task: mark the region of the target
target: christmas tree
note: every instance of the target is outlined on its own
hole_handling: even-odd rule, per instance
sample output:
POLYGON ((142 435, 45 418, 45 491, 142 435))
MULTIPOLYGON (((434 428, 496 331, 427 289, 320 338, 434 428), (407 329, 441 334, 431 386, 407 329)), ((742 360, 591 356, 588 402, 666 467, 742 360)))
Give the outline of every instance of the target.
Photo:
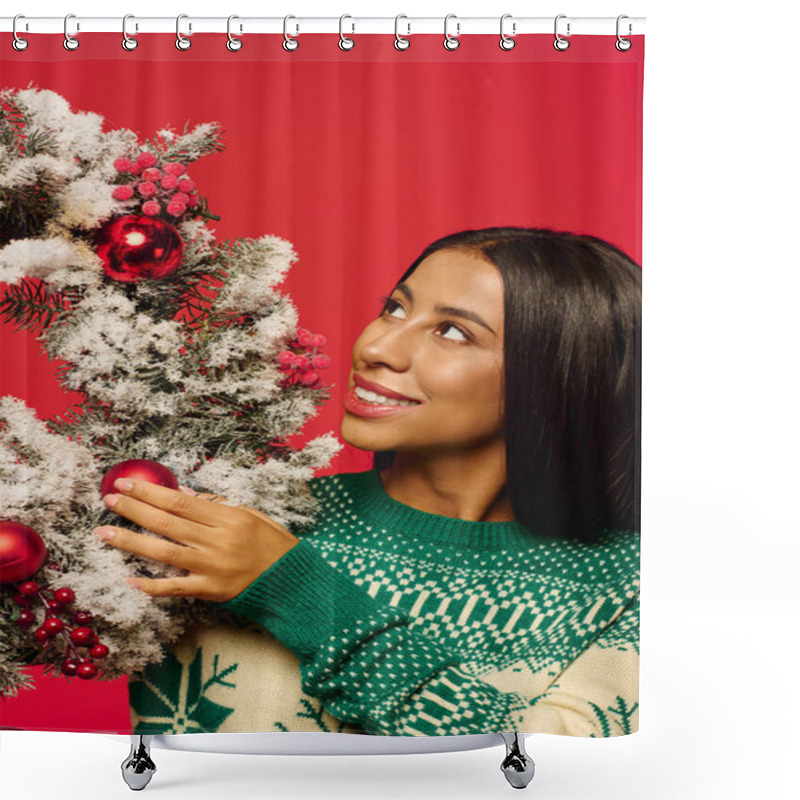
POLYGON ((62 415, 42 421, 18 398, 3 396, 0 406, 0 693, 9 698, 32 683, 23 666, 37 663, 60 674, 112 680, 162 658, 162 645, 176 640, 188 624, 222 618, 214 604, 191 598, 153 598, 124 583, 125 576, 168 577, 184 571, 101 545, 91 533, 96 526, 121 522, 102 502, 101 482, 127 474, 223 497, 230 503, 259 509, 283 526, 311 524, 316 506, 306 482, 342 448, 330 432, 294 449, 286 443, 330 396, 320 374, 331 362, 320 350, 326 339, 298 326, 298 314, 289 299, 276 290, 297 257, 289 243, 275 236, 217 241, 207 223, 215 218, 189 175, 188 165, 223 148, 219 123, 200 124, 179 134, 167 127, 142 143, 131 129, 102 131, 104 119, 96 113, 74 112, 60 94, 31 87, 0 90, 0 317, 34 335, 49 358, 58 360, 57 378, 64 389, 78 392, 83 401, 62 415))

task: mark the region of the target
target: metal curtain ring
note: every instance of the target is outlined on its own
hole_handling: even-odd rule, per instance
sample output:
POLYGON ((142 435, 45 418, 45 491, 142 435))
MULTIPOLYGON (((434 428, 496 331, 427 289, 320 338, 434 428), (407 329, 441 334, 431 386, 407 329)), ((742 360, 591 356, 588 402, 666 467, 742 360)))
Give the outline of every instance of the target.
MULTIPOLYGON (((26 39, 19 37, 16 31, 17 20, 20 18, 25 18, 24 15, 18 14, 14 16, 12 24, 13 41, 12 45, 15 50, 21 51, 26 49, 29 43, 26 39)), ((27 22, 26 24, 26 31, 27 29, 27 22)))
MULTIPOLYGON (((64 19, 64 42, 63 44, 66 49, 71 51, 77 49, 79 45, 78 39, 69 35, 68 30, 68 20, 77 16, 74 14, 67 14, 64 19)), ((77 24, 76 30, 79 30, 79 24, 77 24)))
MULTIPOLYGON (((122 28, 123 37, 122 44, 123 49, 130 51, 135 50, 138 46, 138 42, 135 38, 128 36, 126 28, 128 18, 129 19, 135 16, 131 14, 127 14, 123 17, 122 28)), ((138 23, 135 23, 135 30, 138 30, 138 23)))
MULTIPOLYGON (((343 21, 346 19, 353 19, 349 14, 345 14, 340 17, 339 24, 339 48, 346 51, 352 50, 355 44, 353 38, 345 37, 343 33, 343 21)), ((355 26, 353 23, 353 31, 355 30, 355 26)))
MULTIPOLYGON (((180 28, 181 19, 188 17, 188 14, 179 14, 176 19, 176 48, 182 51, 188 50, 191 46, 192 43, 190 39, 182 35, 180 28)), ((189 30, 191 33, 191 23, 189 23, 189 30)))
POLYGON ((443 43, 445 48, 451 51, 455 50, 459 47, 460 43, 457 37, 460 32, 460 22, 457 21, 456 26, 456 36, 451 36, 448 31, 448 23, 451 18, 457 18, 457 14, 449 14, 445 17, 444 24, 444 41, 443 43))
MULTIPOLYGON (((629 39, 621 37, 620 32, 620 23, 622 19, 628 19, 628 15, 621 15, 617 18, 616 25, 616 32, 617 40, 615 44, 616 48, 621 52, 625 52, 632 47, 632 43, 629 39)), ((629 23, 629 34, 631 31, 631 27, 629 23)))
POLYGON ((287 31, 287 24, 289 19, 296 19, 296 17, 292 15, 288 15, 284 17, 283 32, 284 39, 283 44, 283 48, 289 52, 293 52, 299 47, 299 43, 298 39, 290 36, 287 31))
MULTIPOLYGON (((395 17, 395 40, 394 45, 397 50, 402 51, 407 50, 411 45, 410 39, 399 36, 399 20, 402 18, 407 19, 406 15, 402 14, 395 17)), ((410 36, 410 23, 407 23, 408 27, 408 33, 410 36)))
MULTIPOLYGON (((502 49, 507 51, 513 49, 516 43, 514 39, 504 33, 504 23, 507 18, 512 18, 512 14, 503 14, 500 20, 500 40, 499 45, 502 49)), ((512 22, 512 34, 516 34, 516 26, 514 22, 512 22)))
MULTIPOLYGON (((569 40, 561 36, 558 31, 558 24, 560 19, 567 18, 567 15, 560 14, 555 17, 554 30, 555 37, 554 46, 558 51, 565 51, 570 45, 569 40)), ((570 36, 570 23, 567 21, 567 36, 570 36)))
MULTIPOLYGON (((227 28, 227 34, 228 40, 226 44, 227 48, 232 52, 238 51, 242 48, 243 44, 242 40, 236 37, 231 34, 231 20, 240 18, 237 15, 231 15, 228 17, 227 28)), ((240 31, 243 29, 240 25, 240 31)))

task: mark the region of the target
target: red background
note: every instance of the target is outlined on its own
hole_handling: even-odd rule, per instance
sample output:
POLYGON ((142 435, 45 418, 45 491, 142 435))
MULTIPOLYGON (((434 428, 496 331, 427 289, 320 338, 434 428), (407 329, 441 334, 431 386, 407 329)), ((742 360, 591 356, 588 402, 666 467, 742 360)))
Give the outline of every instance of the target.
MULTIPOLYGON (((146 34, 135 51, 124 51, 118 34, 83 34, 78 51, 66 52, 61 35, 28 35, 29 48, 18 54, 5 39, 0 50, 0 86, 50 88, 66 98, 74 111, 92 111, 106 118, 104 129, 131 128, 143 140, 161 129, 214 121, 221 123, 226 149, 190 166, 189 172, 220 221, 210 223, 218 239, 277 235, 290 240, 300 257, 282 286, 299 309, 300 325, 329 338, 324 350, 334 362, 323 378, 334 387, 330 401, 296 438, 297 443, 331 430, 338 435, 353 341, 380 309, 379 297, 388 292, 411 261, 434 239, 464 229, 503 225, 550 227, 603 237, 641 262, 641 135, 644 38, 634 36, 630 52, 617 52, 613 37, 575 37, 565 53, 554 50, 551 35, 519 36, 514 51, 500 50, 497 35, 464 36, 458 51, 444 50, 441 36, 414 36, 409 51, 397 52, 390 36, 360 35, 352 52, 341 52, 337 35, 305 35, 296 53, 284 52, 279 35, 248 36, 240 53, 229 53, 220 34, 195 34, 189 51, 177 51, 174 34, 146 34)), ((34 730, 130 732, 125 680, 99 681, 46 677, 33 668, 37 688, 0 703, 0 725, 34 730)), ((79 397, 62 391, 32 335, 0 323, 3 393, 23 398, 43 418, 62 412, 79 397)), ((373 455, 346 446, 323 473, 368 469, 373 455)))

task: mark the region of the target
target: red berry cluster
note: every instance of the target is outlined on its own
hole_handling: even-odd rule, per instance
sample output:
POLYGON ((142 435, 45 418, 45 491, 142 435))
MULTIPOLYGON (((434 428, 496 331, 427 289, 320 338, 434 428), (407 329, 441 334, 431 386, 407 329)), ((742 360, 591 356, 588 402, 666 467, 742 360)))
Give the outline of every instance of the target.
POLYGON ((200 205, 200 198, 195 189, 195 182, 189 178, 184 165, 179 162, 166 162, 159 165, 157 156, 149 151, 143 151, 133 160, 123 157, 114 160, 114 167, 120 173, 130 174, 134 177, 127 183, 116 186, 111 195, 118 200, 128 200, 136 196, 142 199, 141 213, 148 216, 158 216, 165 207, 167 213, 173 217, 179 217, 185 213, 188 208, 194 208, 200 205))
POLYGON ((72 589, 64 587, 49 593, 34 581, 27 581, 20 584, 14 600, 21 609, 15 623, 24 630, 30 628, 37 622, 37 618, 30 605, 38 598, 45 608, 45 617, 43 622, 33 633, 34 638, 46 647, 52 639, 60 635, 66 643, 68 655, 61 663, 61 670, 64 675, 88 679, 93 679, 98 672, 98 666, 94 661, 105 658, 109 652, 109 648, 98 641, 96 633, 89 626, 93 618, 89 611, 69 611, 68 607, 74 603, 75 595, 72 589), (59 614, 71 614, 73 625, 68 625, 59 614), (78 652, 77 647, 89 649, 89 654, 83 656, 78 652))
POLYGON ((281 386, 300 385, 312 388, 321 388, 323 384, 322 379, 316 370, 326 369, 332 364, 329 356, 319 353, 318 349, 327 343, 326 336, 319 334, 312 334, 306 329, 300 328, 295 338, 287 344, 290 349, 281 352, 277 357, 280 371, 287 373, 281 382, 281 386))

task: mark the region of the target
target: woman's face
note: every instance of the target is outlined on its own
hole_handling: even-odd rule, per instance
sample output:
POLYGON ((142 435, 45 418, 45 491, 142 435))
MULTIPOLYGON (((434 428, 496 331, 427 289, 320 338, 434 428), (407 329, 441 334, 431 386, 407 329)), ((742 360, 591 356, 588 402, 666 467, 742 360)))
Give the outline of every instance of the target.
POLYGON ((456 249, 441 249, 422 261, 406 281, 394 289, 381 314, 365 328, 353 346, 352 363, 341 433, 346 442, 368 451, 390 450, 435 453, 474 450, 503 437, 503 281, 496 267, 479 255, 456 249), (380 394, 388 390, 409 398, 400 405, 388 405, 380 394), (363 382, 369 383, 375 394, 364 391, 363 382))

